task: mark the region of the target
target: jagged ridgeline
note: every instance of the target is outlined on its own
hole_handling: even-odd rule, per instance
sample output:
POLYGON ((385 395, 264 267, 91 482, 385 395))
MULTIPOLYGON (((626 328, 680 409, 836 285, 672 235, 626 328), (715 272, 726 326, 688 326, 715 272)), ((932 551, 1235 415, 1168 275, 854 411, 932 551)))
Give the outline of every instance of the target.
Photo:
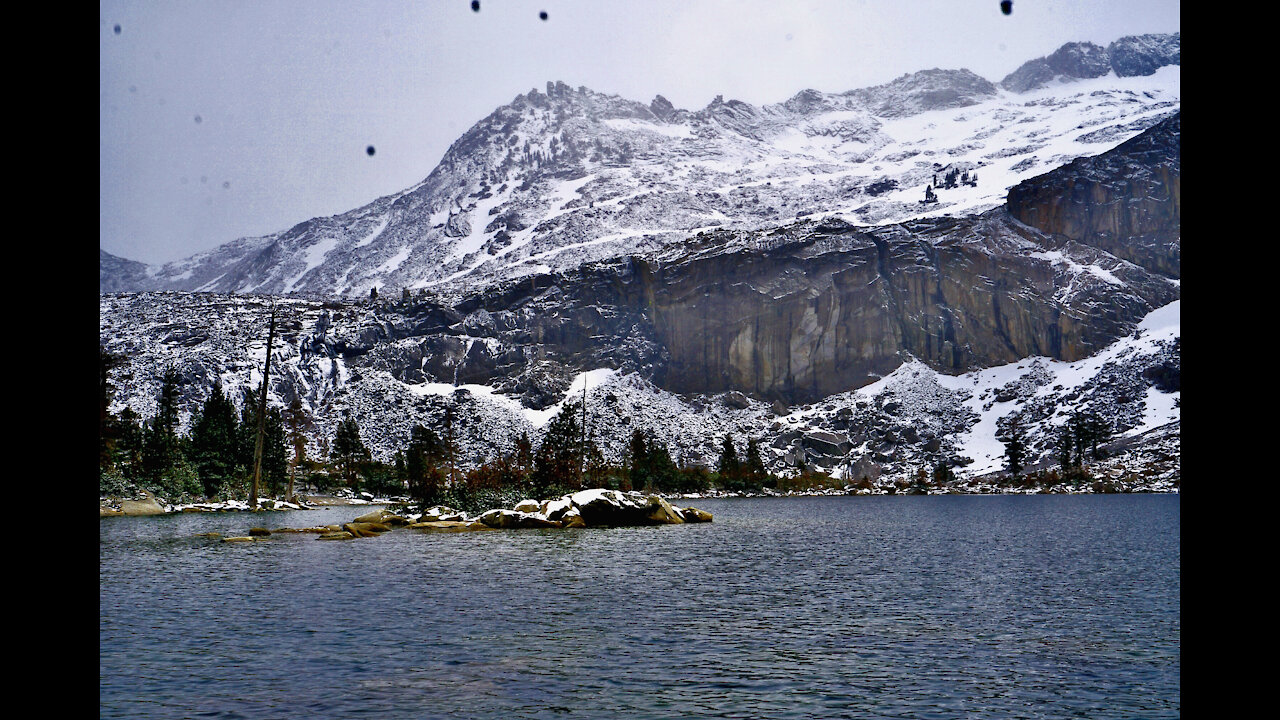
POLYGON ((164 266, 147 266, 100 251, 101 292, 164 290, 289 294, 322 298, 365 298, 374 288, 399 293, 404 288, 457 292, 649 252, 682 242, 700 230, 756 231, 831 215, 862 226, 901 222, 920 216, 967 215, 1001 206, 1007 188, 1082 156, 1098 155, 1177 110, 1180 37, 1175 34, 1123 38, 1106 47, 1071 42, 1050 56, 1029 62, 997 84, 966 70, 926 69, 875 87, 835 93, 804 90, 784 102, 760 106, 718 97, 702 110, 680 110, 660 96, 647 104, 556 82, 520 95, 476 123, 451 146, 435 169, 419 184, 340 215, 314 218, 268 236, 245 238, 164 266), (938 188, 950 172, 977 179, 938 188), (936 202, 921 203, 932 192, 936 202))
MULTIPOLYGON (((847 478, 906 473, 941 462, 974 473, 1003 467, 1001 437, 1018 418, 1028 466, 1054 461, 1059 425, 1079 411, 1104 415, 1113 438, 1153 437, 1176 446, 1180 221, 1180 119, 1176 113, 1105 152, 1069 162, 1011 187, 1006 203, 961 217, 940 215, 872 226, 832 217, 796 220, 769 229, 706 229, 654 250, 490 283, 472 292, 382 292, 377 300, 276 300, 281 317, 268 399, 283 408, 297 399, 316 420, 315 438, 332 438, 340 420, 354 417, 372 453, 388 459, 407 443, 415 424, 438 428, 448 406, 461 459, 472 464, 512 451, 522 433, 537 440, 564 401, 586 399, 586 430, 612 461, 621 461, 633 431, 640 427, 669 448, 674 462, 715 467, 726 436, 758 440, 771 472, 814 466, 847 478)), ((265 353, 266 298, 252 295, 170 292, 102 295, 101 334, 104 347, 129 359, 131 376, 119 381, 112 408, 154 415, 161 369, 171 363, 180 370, 184 423, 218 382, 241 405, 265 353)))

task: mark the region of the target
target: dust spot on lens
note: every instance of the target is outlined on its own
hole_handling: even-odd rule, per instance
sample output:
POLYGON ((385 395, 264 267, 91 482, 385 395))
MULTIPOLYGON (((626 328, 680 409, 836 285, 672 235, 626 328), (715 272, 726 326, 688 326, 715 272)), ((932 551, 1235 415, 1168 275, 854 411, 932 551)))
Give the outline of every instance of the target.
POLYGON ((366 151, 367 155, 372 156, 374 155, 376 151, 374 146, 370 145, 366 147, 366 151))
POLYGON ((472 0, 471 5, 471 9, 475 12, 479 12, 480 8, 480 4, 479 0, 472 0))
POLYGON ((229 189, 230 185, 229 181, 224 181, 222 184, 223 189, 229 189))
POLYGON ((121 34, 122 30, 121 25, 117 24, 115 24, 113 30, 116 35, 117 35, 121 34))
POLYGON ((545 11, 541 11, 539 14, 540 19, 544 21, 548 20, 548 13, 545 11))
POLYGON ((1004 15, 1010 15, 1012 11, 1012 0, 1001 0, 1000 7, 1004 15))
POLYGON ((197 125, 202 123, 202 117, 199 115, 195 115, 194 117, 194 121, 197 125))

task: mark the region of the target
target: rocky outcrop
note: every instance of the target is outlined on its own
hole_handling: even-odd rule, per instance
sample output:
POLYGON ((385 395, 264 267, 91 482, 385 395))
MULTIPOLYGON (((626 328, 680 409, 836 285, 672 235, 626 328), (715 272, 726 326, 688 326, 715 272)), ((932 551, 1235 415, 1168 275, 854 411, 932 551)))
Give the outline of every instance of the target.
POLYGON ((513 509, 494 508, 471 518, 446 508, 434 507, 413 520, 386 510, 376 511, 339 525, 300 529, 251 529, 249 535, 221 538, 221 542, 248 542, 267 539, 274 534, 316 532, 319 540, 340 540, 375 537, 391 531, 393 527, 377 520, 391 520, 396 526, 424 532, 461 532, 481 530, 538 529, 637 526, 712 522, 712 514, 695 508, 678 508, 661 496, 602 489, 590 489, 546 501, 524 500, 513 509), (454 521, 437 519, 444 515, 460 517, 454 521))
POLYGON ((1137 269, 1124 273, 1133 285, 1092 283, 1090 292, 1069 296, 1061 291, 1092 282, 1053 260, 1054 245, 997 210, 983 216, 959 220, 945 218, 867 230, 834 221, 781 231, 750 248, 731 249, 733 237, 723 234, 707 236, 699 247, 660 264, 639 265, 656 338, 666 359, 659 385, 678 393, 710 393, 737 390, 762 399, 798 404, 859 387, 895 369, 908 354, 946 372, 1003 364, 1034 354, 1070 361, 1084 357, 1126 332, 1145 313, 1176 298, 1177 290, 1137 269))
POLYGON ((558 521, 545 518, 533 513, 504 509, 494 509, 481 514, 476 520, 494 529, 522 529, 559 528, 563 525, 558 521))
POLYGON ((1158 69, 1167 65, 1180 65, 1180 32, 1171 34, 1148 34, 1137 36, 1126 36, 1115 41, 1108 46, 1107 51, 1113 69, 1119 77, 1143 76, 1155 73, 1158 69))
POLYGON ((995 95, 997 88, 990 82, 967 69, 947 70, 935 68, 904 75, 884 85, 851 91, 844 94, 860 101, 874 114, 883 117, 904 117, 932 110, 963 107, 973 105, 995 95))
POLYGON ((1097 248, 1152 272, 1175 278, 1180 277, 1180 113, 1176 113, 1144 133, 1101 155, 1080 159, 1010 189, 1007 204, 1011 216, 1050 235, 1097 248))
POLYGON ((160 505, 156 498, 149 493, 144 493, 144 497, 139 500, 124 500, 120 502, 119 514, 127 516, 139 516, 162 515, 167 513, 166 509, 160 505))
POLYGON ((711 522, 711 515, 702 511, 695 511, 686 518, 686 510, 674 507, 662 497, 634 492, 628 493, 604 489, 592 489, 581 491, 554 501, 553 512, 568 504, 562 515, 569 517, 578 516, 585 527, 608 527, 671 524, 682 524, 686 522, 711 522))
POLYGON ((388 527, 401 527, 409 524, 409 520, 402 516, 386 509, 379 509, 355 518, 352 522, 357 523, 370 523, 388 527))
POLYGON ((1120 77, 1148 75, 1167 65, 1180 65, 1180 33, 1167 34, 1152 34, 1120 38, 1105 48, 1086 42, 1066 43, 1049 56, 1030 60, 1000 81, 1001 88, 1020 93, 1044 87, 1056 79, 1075 80, 1099 77, 1113 71, 1120 77))

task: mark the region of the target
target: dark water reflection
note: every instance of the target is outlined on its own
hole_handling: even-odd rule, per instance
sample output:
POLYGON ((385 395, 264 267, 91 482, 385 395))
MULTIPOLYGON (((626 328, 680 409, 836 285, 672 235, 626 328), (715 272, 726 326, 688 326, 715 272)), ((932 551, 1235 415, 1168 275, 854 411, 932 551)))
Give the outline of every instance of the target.
POLYGON ((715 513, 714 524, 573 531, 545 530, 423 535, 401 530, 375 539, 320 543, 311 535, 283 535, 255 544, 226 544, 192 536, 200 532, 244 533, 250 525, 300 527, 352 519, 363 507, 273 514, 102 519, 100 565, 100 716, 157 717, 670 718, 939 718, 1178 717, 1180 704, 1179 496, 880 497, 711 500, 689 502, 715 513))

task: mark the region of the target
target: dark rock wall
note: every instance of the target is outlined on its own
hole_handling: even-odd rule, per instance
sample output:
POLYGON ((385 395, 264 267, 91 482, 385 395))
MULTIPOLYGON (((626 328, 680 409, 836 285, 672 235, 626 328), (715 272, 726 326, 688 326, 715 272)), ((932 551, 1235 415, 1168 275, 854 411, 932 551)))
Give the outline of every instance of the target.
POLYGON ((1175 278, 1180 277, 1180 112, 1137 137, 1100 156, 1082 158, 1009 189, 1007 206, 1012 217, 1044 232, 1095 247, 1154 272, 1175 278))
POLYGON ((1053 262, 1013 252, 1026 233, 999 211, 975 220, 926 222, 868 232, 852 230, 834 235, 815 234, 779 248, 707 254, 695 260, 652 267, 643 273, 657 340, 669 353, 664 386, 675 392, 718 392, 735 390, 788 403, 805 402, 857 388, 898 367, 907 353, 946 373, 1011 362, 1026 356, 1041 355, 1069 361, 1085 357, 1127 331, 1142 315, 1176 296, 1175 291, 1155 285, 1138 291, 1116 289, 1102 311, 1084 294, 1078 303, 1061 304, 1054 296, 1063 284, 1053 262))

